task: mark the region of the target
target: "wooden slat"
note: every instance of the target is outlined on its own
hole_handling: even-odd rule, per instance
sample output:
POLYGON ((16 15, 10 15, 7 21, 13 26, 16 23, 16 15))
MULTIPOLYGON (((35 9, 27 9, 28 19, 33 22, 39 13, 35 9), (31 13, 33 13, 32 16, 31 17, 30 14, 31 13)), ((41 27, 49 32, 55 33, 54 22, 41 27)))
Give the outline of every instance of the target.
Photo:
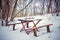
POLYGON ((44 27, 54 25, 52 24, 48 24, 46 25, 41 26, 37 27, 35 27, 24 29, 27 30, 31 30, 40 28, 44 27))

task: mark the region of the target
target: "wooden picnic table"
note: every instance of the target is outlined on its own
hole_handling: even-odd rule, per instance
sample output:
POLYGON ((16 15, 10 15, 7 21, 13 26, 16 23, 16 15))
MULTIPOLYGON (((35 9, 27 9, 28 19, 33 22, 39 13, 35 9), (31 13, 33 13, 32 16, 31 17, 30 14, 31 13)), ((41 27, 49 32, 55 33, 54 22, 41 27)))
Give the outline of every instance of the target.
MULTIPOLYGON (((36 27, 36 26, 41 20, 42 19, 30 20, 23 20, 19 19, 17 20, 21 21, 23 27, 22 28, 20 31, 20 32, 24 30, 26 31, 25 28, 26 24, 28 29, 30 27, 28 27, 30 22, 32 22, 34 26, 32 27, 36 27), (37 21, 37 23, 34 23, 34 21, 37 21), (25 26, 24 24, 25 22, 25 26)), ((34 35, 35 36, 37 36, 37 30, 39 29, 33 29, 34 35)))
POLYGON ((45 24, 41 26, 38 26, 38 27, 36 26, 42 19, 36 19, 36 20, 22 20, 22 19, 18 19, 18 21, 22 21, 18 23, 12 23, 12 24, 8 24, 8 27, 9 25, 13 25, 13 30, 15 30, 15 26, 16 24, 22 24, 23 27, 22 27, 22 29, 20 30, 20 33, 21 31, 25 31, 27 34, 29 34, 29 32, 33 31, 34 36, 36 36, 37 37, 37 31, 38 31, 38 28, 46 27, 47 28, 47 32, 50 32, 50 29, 49 26, 53 25, 53 24, 45 24), (29 24, 31 21, 33 24, 32 28, 29 28, 29 24), (36 23, 34 21, 37 21, 36 23), (28 26, 26 27, 26 25, 28 26), (27 29, 26 29, 27 28, 27 29), (29 31, 30 30, 30 31, 29 31))
POLYGON ((33 22, 33 20, 26 20, 18 19, 19 22, 20 20, 22 24, 25 23, 27 24, 27 29, 28 27, 29 22, 33 22))

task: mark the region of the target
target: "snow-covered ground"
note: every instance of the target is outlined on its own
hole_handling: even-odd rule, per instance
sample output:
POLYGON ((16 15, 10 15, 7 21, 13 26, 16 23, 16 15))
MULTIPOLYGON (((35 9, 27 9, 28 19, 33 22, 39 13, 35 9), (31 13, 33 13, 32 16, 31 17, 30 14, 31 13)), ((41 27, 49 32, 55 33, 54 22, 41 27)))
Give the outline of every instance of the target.
MULTIPOLYGON (((38 38, 37 36, 36 38, 33 34, 33 32, 30 32, 30 34, 28 36, 25 32, 25 31, 20 32, 20 31, 22 27, 22 25, 21 24, 17 25, 16 26, 16 30, 14 31, 12 30, 12 26, 6 26, 8 27, 4 26, 0 26, 0 40, 60 40, 60 16, 51 16, 51 14, 47 14, 49 15, 45 15, 39 16, 40 15, 36 16, 33 16, 34 19, 42 19, 42 22, 41 20, 37 26, 48 24, 52 24, 50 23, 54 24, 50 27, 51 33, 47 33, 46 28, 47 27, 37 29, 40 31, 37 31, 38 38)), ((31 23, 30 22, 29 27, 32 27, 34 25, 31 23)), ((17 22, 18 21, 16 20, 20 18, 15 18, 15 21, 13 22, 17 22)), ((23 17, 22 17, 23 19, 25 18, 23 17)), ((1 25, 1 21, 0 23, 1 25)))

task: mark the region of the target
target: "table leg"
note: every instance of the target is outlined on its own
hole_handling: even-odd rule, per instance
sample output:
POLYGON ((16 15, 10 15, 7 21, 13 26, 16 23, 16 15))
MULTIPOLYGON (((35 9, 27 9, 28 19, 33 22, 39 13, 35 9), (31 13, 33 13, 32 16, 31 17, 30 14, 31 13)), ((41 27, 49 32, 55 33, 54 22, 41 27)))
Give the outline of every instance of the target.
POLYGON ((26 23, 25 26, 23 22, 22 25, 23 26, 21 30, 20 31, 20 32, 24 30, 25 30, 26 23))
POLYGON ((29 23, 27 23, 27 28, 29 28, 28 25, 29 27, 29 23))
MULTIPOLYGON (((37 36, 37 33, 38 29, 36 28, 37 29, 33 29, 34 36, 38 37, 37 36)), ((34 26, 32 27, 36 27, 36 26, 40 21, 39 19, 38 21, 35 25, 34 20, 33 22, 34 26)))
POLYGON ((13 30, 15 30, 15 23, 13 26, 13 30))
POLYGON ((37 30, 35 29, 32 31, 34 32, 34 36, 38 37, 37 36, 37 30))
POLYGON ((48 25, 47 28, 47 32, 50 32, 50 29, 48 25))

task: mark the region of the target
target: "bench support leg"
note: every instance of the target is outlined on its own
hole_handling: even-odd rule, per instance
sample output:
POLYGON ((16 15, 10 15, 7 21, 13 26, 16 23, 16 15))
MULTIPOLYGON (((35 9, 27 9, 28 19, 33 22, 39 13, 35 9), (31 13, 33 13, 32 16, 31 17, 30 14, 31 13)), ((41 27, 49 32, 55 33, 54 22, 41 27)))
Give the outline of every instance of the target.
POLYGON ((15 23, 13 26, 13 30, 15 30, 15 23))
POLYGON ((30 28, 28 27, 29 23, 27 23, 27 28, 30 28))
MULTIPOLYGON (((38 37, 37 36, 37 29, 33 29, 34 36, 38 37)), ((37 25, 33 26, 36 27, 36 26, 37 25)))
POLYGON ((37 36, 37 32, 35 28, 33 31, 34 32, 34 36, 38 37, 37 36))
POLYGON ((2 19, 2 24, 0 25, 4 26, 4 23, 2 19))
POLYGON ((50 32, 50 29, 48 25, 47 28, 47 32, 50 32))

